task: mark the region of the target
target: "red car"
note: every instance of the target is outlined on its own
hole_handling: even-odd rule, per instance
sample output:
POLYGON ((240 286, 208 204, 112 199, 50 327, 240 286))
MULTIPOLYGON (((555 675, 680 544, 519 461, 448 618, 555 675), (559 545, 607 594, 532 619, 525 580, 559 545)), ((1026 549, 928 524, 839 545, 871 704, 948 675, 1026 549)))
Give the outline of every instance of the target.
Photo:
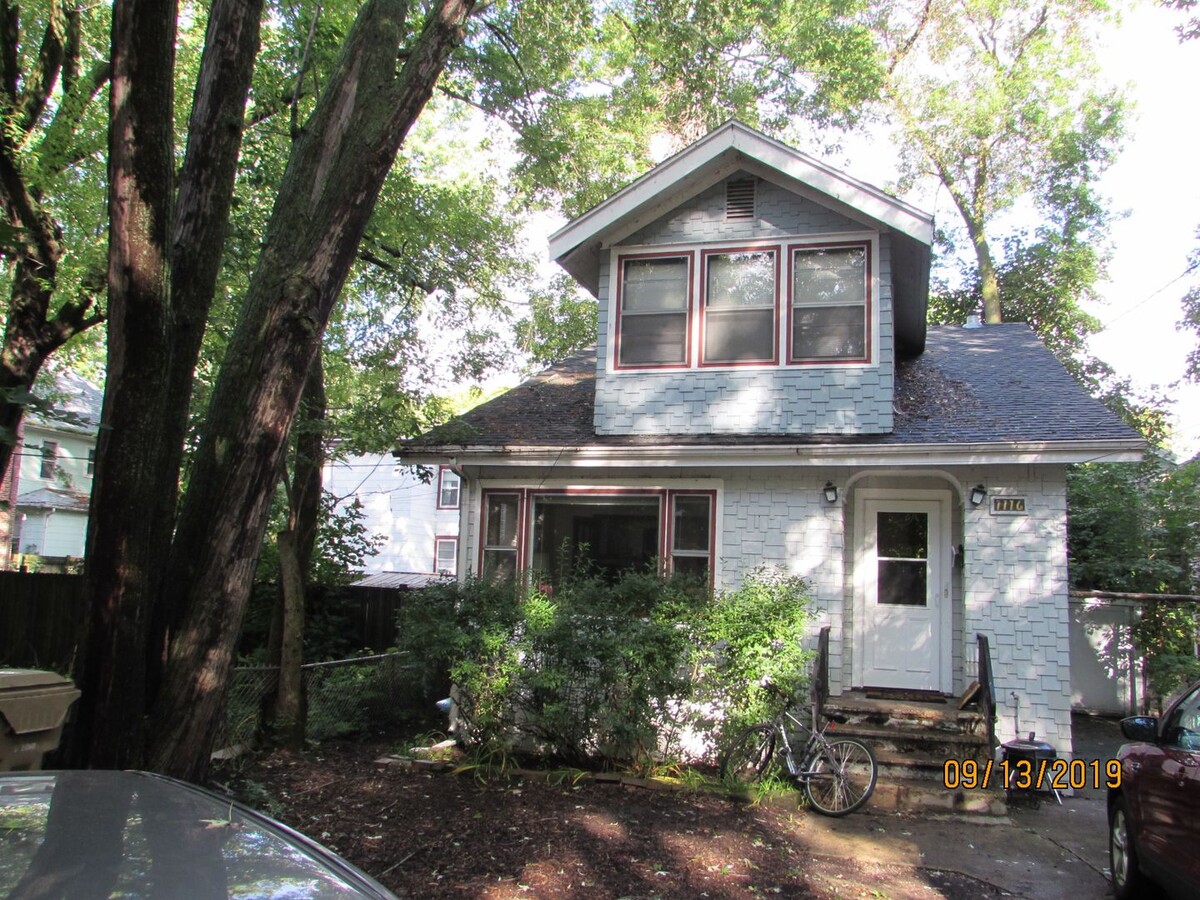
POLYGON ((1133 743, 1123 745, 1117 755, 1121 762, 1121 785, 1108 791, 1110 861, 1114 890, 1119 900, 1141 896, 1148 877, 1178 897, 1200 898, 1200 691, 1200 682, 1189 687, 1168 707, 1162 719, 1144 716, 1127 718, 1121 722, 1122 734, 1133 743))

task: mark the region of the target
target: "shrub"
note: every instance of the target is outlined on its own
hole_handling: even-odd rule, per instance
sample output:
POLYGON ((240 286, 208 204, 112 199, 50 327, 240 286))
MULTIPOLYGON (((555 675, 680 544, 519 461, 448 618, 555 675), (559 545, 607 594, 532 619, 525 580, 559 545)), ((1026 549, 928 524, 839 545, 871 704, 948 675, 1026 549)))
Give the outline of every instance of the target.
POLYGON ((553 586, 533 580, 529 588, 474 580, 429 588, 399 614, 400 646, 422 665, 421 680, 431 687, 452 680, 459 711, 460 737, 486 755, 523 747, 572 766, 603 766, 618 761, 642 765, 674 750, 683 728, 698 726, 711 735, 767 715, 773 702, 761 683, 766 677, 785 691, 798 692, 805 682, 807 657, 801 646, 810 617, 808 587, 801 579, 762 571, 752 573, 740 588, 712 596, 692 579, 659 577, 652 571, 627 573, 613 580, 585 567, 553 586))

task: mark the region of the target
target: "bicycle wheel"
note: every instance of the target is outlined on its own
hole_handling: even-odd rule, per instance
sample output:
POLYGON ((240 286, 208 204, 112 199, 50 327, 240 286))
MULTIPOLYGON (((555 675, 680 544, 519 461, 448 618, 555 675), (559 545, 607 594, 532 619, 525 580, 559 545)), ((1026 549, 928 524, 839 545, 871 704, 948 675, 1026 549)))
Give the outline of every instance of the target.
POLYGON ((837 739, 828 742, 826 746, 819 750, 811 765, 812 774, 805 780, 805 791, 809 802, 816 811, 824 815, 838 817, 848 815, 863 806, 873 792, 877 777, 877 765, 873 752, 867 745, 852 739, 837 739))
POLYGON ((720 771, 723 780, 745 783, 753 782, 765 773, 772 759, 775 743, 775 733, 772 725, 760 724, 748 728, 739 733, 721 758, 720 771))

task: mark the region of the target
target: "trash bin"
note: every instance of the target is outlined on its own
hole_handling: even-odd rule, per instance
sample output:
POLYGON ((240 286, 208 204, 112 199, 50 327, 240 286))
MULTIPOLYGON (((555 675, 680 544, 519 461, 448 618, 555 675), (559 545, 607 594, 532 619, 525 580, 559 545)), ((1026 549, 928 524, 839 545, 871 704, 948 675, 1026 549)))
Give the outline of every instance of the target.
POLYGON ((0 669, 0 771, 40 770, 44 754, 57 748, 68 709, 80 695, 70 678, 46 671, 18 669, 0 669))

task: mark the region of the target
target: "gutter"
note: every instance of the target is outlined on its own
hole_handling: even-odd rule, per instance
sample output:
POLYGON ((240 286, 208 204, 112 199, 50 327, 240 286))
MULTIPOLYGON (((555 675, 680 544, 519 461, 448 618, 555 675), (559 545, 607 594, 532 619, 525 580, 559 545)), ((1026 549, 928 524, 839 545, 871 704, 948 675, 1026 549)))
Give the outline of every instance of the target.
POLYGON ((1140 462, 1146 445, 1141 439, 1112 439, 1097 441, 1029 441, 1004 444, 993 443, 848 445, 844 444, 790 445, 709 445, 601 446, 515 446, 449 445, 410 451, 400 447, 395 454, 407 463, 436 463, 452 458, 455 465, 590 467, 654 467, 704 464, 741 467, 850 465, 854 466, 1044 464, 1066 464, 1090 462, 1140 462))

